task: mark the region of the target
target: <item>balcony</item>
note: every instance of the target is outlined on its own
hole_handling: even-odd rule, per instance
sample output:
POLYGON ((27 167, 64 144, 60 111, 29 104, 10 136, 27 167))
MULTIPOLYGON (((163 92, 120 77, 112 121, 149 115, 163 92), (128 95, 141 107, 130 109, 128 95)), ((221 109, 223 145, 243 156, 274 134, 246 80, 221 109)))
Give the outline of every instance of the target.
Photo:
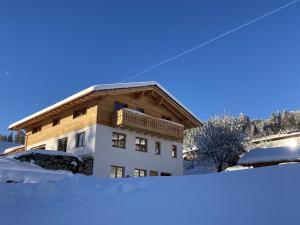
POLYGON ((184 126, 171 121, 169 121, 149 116, 145 114, 129 109, 121 109, 114 113, 113 120, 113 126, 118 127, 125 128, 151 135, 165 138, 173 140, 182 141, 184 136, 183 132, 184 130, 184 126))

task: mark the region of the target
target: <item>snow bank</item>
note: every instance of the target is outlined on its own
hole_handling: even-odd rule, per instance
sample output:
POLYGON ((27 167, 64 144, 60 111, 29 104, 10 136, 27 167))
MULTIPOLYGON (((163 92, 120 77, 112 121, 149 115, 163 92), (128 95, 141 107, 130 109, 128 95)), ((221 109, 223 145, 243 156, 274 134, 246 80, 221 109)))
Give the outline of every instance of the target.
MULTIPOLYGON (((65 178, 66 176, 70 176, 73 175, 69 172, 63 171, 55 171, 42 169, 42 168, 34 164, 27 163, 25 162, 23 163, 17 160, 9 158, 4 157, 0 157, 0 183, 3 182, 3 183, 13 181, 13 182, 30 183, 44 182, 53 181, 65 178)), ((0 193, 0 198, 2 198, 2 196, 0 193)))
POLYGON ((275 147, 271 148, 256 148, 250 151, 243 156, 238 162, 238 164, 243 165, 256 163, 275 162, 286 162, 291 161, 300 160, 300 148, 282 147, 275 147))
POLYGON ((251 170, 195 176, 171 177, 158 177, 119 179, 99 179, 77 175, 69 176, 59 181, 30 184, 0 184, 0 218, 1 225, 63 225, 67 224, 78 225, 86 224, 91 225, 205 225, 230 225, 234 224, 243 225, 284 225, 299 224, 299 209, 298 204, 300 197, 298 193, 300 188, 300 164, 251 170))

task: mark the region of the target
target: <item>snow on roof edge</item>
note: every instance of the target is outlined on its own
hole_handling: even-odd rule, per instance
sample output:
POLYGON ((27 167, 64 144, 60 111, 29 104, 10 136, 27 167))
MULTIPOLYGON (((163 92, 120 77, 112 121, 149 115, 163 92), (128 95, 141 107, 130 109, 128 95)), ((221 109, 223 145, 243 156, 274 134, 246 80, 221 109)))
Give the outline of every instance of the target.
POLYGON ((37 112, 30 115, 9 125, 8 129, 13 129, 17 126, 31 119, 49 111, 50 111, 75 99, 81 97, 94 91, 109 90, 117 89, 130 88, 138 87, 151 86, 155 86, 155 85, 165 92, 172 99, 183 108, 197 120, 201 123, 200 119, 183 104, 177 99, 169 92, 157 82, 155 81, 149 81, 147 82, 137 82, 125 83, 107 84, 95 85, 85 89, 66 98, 37 112))

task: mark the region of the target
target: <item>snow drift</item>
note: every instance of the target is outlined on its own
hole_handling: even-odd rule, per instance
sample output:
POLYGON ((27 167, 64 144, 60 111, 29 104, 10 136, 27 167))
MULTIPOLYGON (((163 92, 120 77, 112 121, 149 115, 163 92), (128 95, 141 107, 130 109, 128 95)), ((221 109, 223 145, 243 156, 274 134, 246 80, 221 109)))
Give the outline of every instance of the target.
POLYGON ((220 224, 225 225, 264 225, 299 224, 299 212, 300 164, 233 172, 193 176, 173 177, 157 177, 118 179, 100 179, 78 175, 71 175, 50 182, 30 183, 18 183, 0 184, 0 225, 63 225, 67 224, 78 225, 86 224, 93 225, 178 225, 216 225, 220 224))

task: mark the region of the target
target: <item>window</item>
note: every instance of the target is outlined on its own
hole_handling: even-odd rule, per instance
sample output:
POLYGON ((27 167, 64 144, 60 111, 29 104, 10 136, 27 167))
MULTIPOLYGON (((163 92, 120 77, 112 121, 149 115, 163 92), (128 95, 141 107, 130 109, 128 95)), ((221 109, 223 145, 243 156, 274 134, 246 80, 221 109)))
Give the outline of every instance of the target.
POLYGON ((86 145, 85 140, 85 132, 80 133, 76 134, 76 147, 82 147, 86 145))
POLYGON ((176 145, 172 145, 172 154, 171 152, 172 158, 177 158, 177 146, 176 145))
POLYGON ((145 112, 143 108, 137 107, 136 106, 136 111, 143 113, 145 112))
POLYGON ((125 170, 125 168, 124 167, 116 166, 111 166, 111 173, 110 177, 113 178, 124 178, 125 170))
POLYGON ((55 118, 57 119, 53 119, 52 124, 52 126, 55 126, 60 124, 60 118, 55 118))
POLYGON ((44 144, 45 145, 41 145, 31 148, 33 150, 45 150, 46 149, 46 145, 44 144))
POLYGON ((158 172, 156 171, 150 171, 150 176, 158 176, 158 172))
POLYGON ((161 176, 171 176, 171 173, 163 172, 161 172, 161 176))
POLYGON ((118 102, 116 101, 114 105, 114 110, 116 111, 120 110, 124 108, 128 108, 128 105, 124 103, 120 102, 118 102))
POLYGON ((73 118, 75 118, 85 115, 87 110, 86 108, 82 109, 76 110, 73 112, 73 118))
POLYGON ((165 120, 167 120, 172 121, 172 118, 168 116, 164 116, 164 114, 161 118, 165 120))
POLYGON ((159 142, 155 142, 155 154, 160 155, 161 153, 161 143, 159 142))
POLYGON ((41 126, 37 127, 34 127, 32 130, 32 134, 36 133, 41 131, 41 126))
POLYGON ((147 139, 138 137, 136 137, 135 146, 136 144, 136 151, 147 152, 147 139))
POLYGON ((136 177, 143 177, 147 176, 147 171, 142 169, 134 169, 134 173, 133 176, 136 177))
POLYGON ((112 142, 112 146, 114 147, 125 148, 126 146, 126 135, 124 134, 113 132, 112 142))
POLYGON ((68 138, 61 138, 63 139, 59 139, 58 142, 57 149, 58 151, 62 151, 66 152, 67 148, 67 146, 68 138))

